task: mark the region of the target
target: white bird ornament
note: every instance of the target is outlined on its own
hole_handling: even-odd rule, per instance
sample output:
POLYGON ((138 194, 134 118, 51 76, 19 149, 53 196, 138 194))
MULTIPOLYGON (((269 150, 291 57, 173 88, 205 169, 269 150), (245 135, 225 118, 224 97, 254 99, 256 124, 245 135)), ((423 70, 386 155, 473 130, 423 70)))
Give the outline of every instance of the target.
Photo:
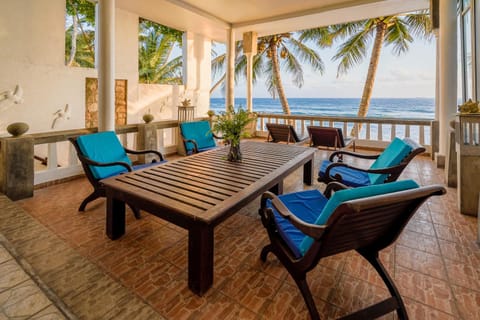
POLYGON ((70 119, 70 115, 69 106, 67 103, 63 109, 59 109, 55 112, 53 114, 54 118, 52 122, 51 129, 54 129, 56 125, 58 122, 59 121, 63 119, 68 120, 70 119))

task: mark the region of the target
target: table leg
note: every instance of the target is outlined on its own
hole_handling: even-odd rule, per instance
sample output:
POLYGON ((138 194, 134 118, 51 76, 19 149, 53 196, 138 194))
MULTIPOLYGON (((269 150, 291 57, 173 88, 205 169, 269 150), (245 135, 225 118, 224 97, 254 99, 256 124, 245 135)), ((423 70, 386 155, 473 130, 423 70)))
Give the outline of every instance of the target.
POLYGON ((277 195, 279 195, 283 194, 284 181, 282 180, 277 184, 273 186, 273 187, 269 189, 269 191, 277 195))
POLYGON ((304 172, 303 173, 303 179, 304 183, 308 185, 312 185, 314 177, 313 176, 313 158, 306 163, 305 164, 303 168, 304 172))
POLYGON ((189 229, 188 250, 188 284, 190 289, 196 294, 200 296, 207 292, 213 283, 214 255, 214 232, 212 227, 208 226, 195 226, 189 229))
POLYGON ((107 195, 106 221, 106 232, 108 237, 113 240, 117 239, 122 236, 125 232, 125 203, 114 198, 114 197, 107 195))

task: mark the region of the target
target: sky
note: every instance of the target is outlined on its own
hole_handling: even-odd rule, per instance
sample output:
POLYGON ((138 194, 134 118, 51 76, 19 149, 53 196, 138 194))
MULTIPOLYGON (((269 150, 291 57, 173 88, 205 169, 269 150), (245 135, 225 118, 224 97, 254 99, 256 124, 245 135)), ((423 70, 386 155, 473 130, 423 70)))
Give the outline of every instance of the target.
MULTIPOLYGON (((412 98, 419 97, 432 99, 435 95, 435 38, 428 42, 422 39, 415 39, 407 52, 399 56, 394 55, 389 46, 384 46, 380 59, 373 91, 373 98, 412 98)), ((335 47, 317 50, 325 65, 325 71, 322 76, 304 64, 304 83, 302 88, 298 88, 292 83, 292 79, 286 74, 282 76, 287 98, 361 98, 370 58, 371 45, 368 49, 366 58, 362 63, 352 68, 347 74, 337 78, 337 67, 338 63, 331 60, 337 48, 335 47)), ((257 98, 264 98, 271 97, 264 84, 264 79, 260 79, 253 87, 253 96, 257 98)), ((235 86, 235 97, 246 97, 245 79, 235 86)), ((222 90, 218 89, 212 95, 213 99, 223 97, 222 90)))

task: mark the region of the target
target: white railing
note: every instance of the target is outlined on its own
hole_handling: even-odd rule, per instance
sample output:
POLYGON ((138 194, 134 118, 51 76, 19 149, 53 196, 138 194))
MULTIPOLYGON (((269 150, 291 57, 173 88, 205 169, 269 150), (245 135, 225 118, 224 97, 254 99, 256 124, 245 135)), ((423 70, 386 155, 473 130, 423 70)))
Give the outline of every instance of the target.
MULTIPOLYGON (((83 129, 79 130, 71 130, 34 134, 30 135, 34 137, 34 152, 36 160, 34 162, 34 186, 37 186, 83 174, 83 170, 78 160, 74 147, 68 140, 69 137, 95 132, 95 129, 83 129)), ((157 133, 157 145, 156 149, 165 154, 175 153, 177 148, 178 124, 177 120, 168 120, 151 123, 149 126, 155 126, 157 133)), ((122 144, 127 147, 133 149, 138 149, 137 144, 138 124, 118 127, 116 131, 122 144)))
POLYGON ((256 136, 267 136, 266 123, 290 123, 294 126, 298 134, 307 135, 307 126, 325 126, 342 128, 345 135, 352 135, 357 137, 356 145, 360 147, 379 148, 383 148, 395 137, 403 138, 408 137, 426 147, 428 153, 432 152, 432 141, 435 135, 433 128, 433 120, 381 118, 365 118, 318 116, 292 115, 258 113, 256 132, 256 136))

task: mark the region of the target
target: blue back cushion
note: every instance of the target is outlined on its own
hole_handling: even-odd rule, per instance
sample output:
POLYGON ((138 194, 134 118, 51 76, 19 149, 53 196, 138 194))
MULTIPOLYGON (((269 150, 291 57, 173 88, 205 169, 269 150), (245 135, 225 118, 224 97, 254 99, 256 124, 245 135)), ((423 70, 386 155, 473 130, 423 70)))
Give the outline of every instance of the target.
MULTIPOLYGON (((113 131, 106 131, 87 135, 79 136, 77 139, 77 143, 83 155, 94 161, 103 163, 112 162, 125 162, 130 165, 133 165, 116 135, 113 131)), ((93 176, 97 179, 103 179, 120 173, 126 171, 125 167, 121 166, 110 166, 106 167, 90 166, 93 176)))
MULTIPOLYGON (((394 182, 348 189, 337 191, 333 195, 328 201, 314 223, 318 225, 324 225, 338 206, 347 201, 357 199, 369 197, 384 194, 416 188, 418 188, 418 184, 412 180, 403 180, 394 182)), ((306 236, 299 245, 299 251, 303 254, 309 249, 313 242, 313 238, 306 236)), ((384 213, 388 215, 388 212, 384 213)))
MULTIPOLYGON (((180 127, 182 135, 184 139, 193 140, 196 142, 199 149, 214 147, 216 146, 216 144, 208 121, 196 121, 194 122, 186 122, 180 123, 180 127)), ((186 145, 187 152, 193 150, 195 146, 191 143, 189 141, 186 145)))
MULTIPOLYGON (((371 166, 370 169, 378 169, 385 168, 393 166, 400 164, 405 157, 412 151, 412 147, 399 138, 395 137, 394 139, 380 155, 376 160, 371 166)), ((384 182, 388 175, 386 174, 376 174, 368 173, 371 184, 376 184, 384 182)))

